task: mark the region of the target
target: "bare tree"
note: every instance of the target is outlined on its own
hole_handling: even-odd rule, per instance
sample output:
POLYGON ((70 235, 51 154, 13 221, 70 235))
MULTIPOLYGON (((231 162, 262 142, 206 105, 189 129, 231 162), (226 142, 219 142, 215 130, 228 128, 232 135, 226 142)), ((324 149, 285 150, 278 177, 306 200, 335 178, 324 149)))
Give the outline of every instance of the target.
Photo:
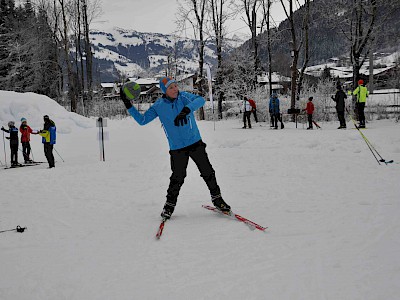
POLYGON ((245 20, 244 20, 246 24, 249 28, 251 33, 251 42, 253 54, 254 66, 254 73, 253 78, 251 82, 251 86, 255 89, 257 82, 257 77, 260 72, 260 61, 258 53, 259 45, 259 41, 257 32, 257 28, 260 28, 260 32, 261 32, 265 23, 268 19, 263 15, 260 23, 258 23, 258 12, 261 8, 264 14, 265 10, 264 5, 264 0, 240 0, 239 11, 243 11, 244 8, 245 16, 245 20))
POLYGON ((71 19, 70 20, 68 11, 70 8, 65 0, 58 0, 60 5, 62 22, 62 30, 60 30, 60 34, 63 46, 63 48, 67 70, 68 84, 68 94, 70 102, 70 108, 72 112, 76 112, 77 105, 76 92, 76 78, 73 69, 69 52, 70 50, 69 32, 71 19))
MULTIPOLYGON (((289 28, 291 35, 291 42, 290 40, 292 62, 291 67, 291 109, 295 108, 298 97, 299 90, 297 89, 298 83, 298 70, 297 68, 301 49, 304 45, 305 41, 307 43, 306 50, 307 54, 305 55, 308 57, 308 27, 309 17, 308 19, 309 11, 309 0, 305 0, 308 6, 302 22, 302 26, 297 26, 294 12, 295 4, 296 2, 299 3, 298 1, 288 0, 289 7, 287 8, 284 0, 280 0, 281 3, 289 23, 289 28), (303 29, 300 33, 296 31, 296 27, 301 27, 303 29), (305 34, 307 40, 304 40, 304 30, 306 30, 307 34, 305 34)), ((304 70, 307 65, 303 65, 304 70)), ((309 58, 304 61, 307 62, 309 58)))
POLYGON ((271 8, 272 1, 270 0, 263 0, 263 12, 264 18, 262 22, 266 24, 267 34, 267 42, 268 62, 268 71, 269 91, 270 96, 272 93, 272 68, 271 39, 270 16, 271 8))
MULTIPOLYGON (((351 62, 353 70, 353 88, 357 87, 357 82, 360 77, 360 70, 363 65, 370 57, 371 47, 376 44, 374 40, 376 36, 379 36, 379 32, 385 24, 400 8, 398 0, 366 0, 362 1, 358 0, 348 0, 343 3, 343 0, 332 0, 329 9, 329 14, 322 12, 334 19, 340 18, 341 22, 337 25, 345 38, 349 43, 349 49, 351 62), (345 4, 346 9, 343 9, 343 4, 345 4)), ((374 63, 371 60, 370 64, 374 63)))
POLYGON ((208 0, 210 4, 211 12, 212 28, 214 32, 217 52, 217 59, 218 63, 217 70, 216 82, 216 86, 218 93, 218 118, 222 120, 222 103, 225 97, 223 90, 219 87, 222 87, 224 79, 223 78, 223 68, 222 70, 223 62, 222 49, 224 38, 224 25, 227 18, 227 14, 225 11, 228 0, 208 0))
POLYGON ((89 31, 88 9, 87 0, 82 0, 83 15, 84 37, 85 44, 86 64, 86 74, 87 82, 88 98, 89 102, 92 98, 93 90, 93 55, 91 50, 91 46, 89 36, 90 29, 89 31))
MULTIPOLYGON (((204 97, 203 85, 204 81, 202 80, 203 76, 204 68, 204 56, 205 40, 204 33, 206 10, 207 4, 207 0, 187 0, 186 2, 188 9, 186 9, 181 5, 180 11, 180 15, 184 20, 189 22, 192 26, 195 38, 199 40, 198 48, 199 58, 199 71, 198 75, 199 79, 199 93, 204 97), (192 19, 193 13, 195 18, 194 20, 192 19)), ((199 117, 201 121, 205 119, 203 106, 199 111, 199 117)))
POLYGON ((309 21, 310 13, 310 0, 305 0, 305 11, 302 26, 302 30, 304 34, 303 53, 303 63, 300 72, 297 87, 296 100, 299 101, 300 95, 302 89, 305 71, 308 65, 310 59, 309 52, 309 27, 310 19, 309 21))

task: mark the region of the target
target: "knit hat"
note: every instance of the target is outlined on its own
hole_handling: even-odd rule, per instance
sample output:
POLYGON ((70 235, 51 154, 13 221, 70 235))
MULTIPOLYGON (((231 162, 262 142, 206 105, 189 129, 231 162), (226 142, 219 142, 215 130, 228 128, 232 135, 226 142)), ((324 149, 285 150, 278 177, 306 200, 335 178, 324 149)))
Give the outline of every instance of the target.
POLYGON ((311 97, 308 98, 309 101, 312 101, 313 99, 312 95, 311 97))
POLYGON ((21 123, 26 122, 28 120, 26 118, 22 117, 21 119, 21 123))
POLYGON ((160 88, 163 94, 166 94, 166 91, 169 86, 173 83, 175 83, 177 82, 173 79, 169 77, 164 77, 162 78, 161 78, 159 82, 160 88))
POLYGON ((358 82, 358 85, 362 85, 364 82, 361 78, 358 82))

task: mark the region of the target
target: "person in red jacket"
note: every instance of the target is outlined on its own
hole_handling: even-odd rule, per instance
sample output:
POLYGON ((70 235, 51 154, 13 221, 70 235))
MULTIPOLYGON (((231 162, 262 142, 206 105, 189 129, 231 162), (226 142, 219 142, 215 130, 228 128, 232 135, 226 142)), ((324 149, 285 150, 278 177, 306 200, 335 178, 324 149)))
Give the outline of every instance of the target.
POLYGON ((30 134, 38 134, 38 132, 37 131, 33 131, 29 125, 27 125, 27 119, 25 118, 21 118, 20 133, 21 131, 21 141, 24 159, 25 163, 30 163, 34 162, 30 159, 31 146, 30 145, 30 134))
POLYGON ((258 123, 257 112, 256 104, 254 100, 252 99, 250 99, 246 97, 247 100, 252 108, 252 112, 256 123, 258 123))
POLYGON ((309 97, 306 108, 304 110, 307 114, 309 124, 309 128, 308 126, 307 130, 313 129, 313 120, 314 104, 312 103, 313 97, 309 97))

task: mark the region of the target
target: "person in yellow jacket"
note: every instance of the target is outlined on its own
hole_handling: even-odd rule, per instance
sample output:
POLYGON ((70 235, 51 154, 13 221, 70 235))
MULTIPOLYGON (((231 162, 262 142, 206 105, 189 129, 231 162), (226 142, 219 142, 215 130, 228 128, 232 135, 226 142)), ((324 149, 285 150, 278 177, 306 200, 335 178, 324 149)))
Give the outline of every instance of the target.
POLYGON ((56 143, 56 127, 54 121, 51 120, 48 115, 43 116, 44 121, 44 125, 43 130, 39 130, 39 135, 42 136, 42 142, 44 146, 44 153, 47 160, 49 164, 49 168, 54 168, 55 166, 55 161, 53 153, 53 148, 56 143))
POLYGON ((365 128, 365 116, 364 111, 366 103, 366 98, 368 97, 369 93, 368 89, 363 85, 365 83, 364 82, 361 78, 358 82, 358 87, 353 91, 353 95, 357 95, 356 107, 358 112, 359 124, 359 128, 365 128))

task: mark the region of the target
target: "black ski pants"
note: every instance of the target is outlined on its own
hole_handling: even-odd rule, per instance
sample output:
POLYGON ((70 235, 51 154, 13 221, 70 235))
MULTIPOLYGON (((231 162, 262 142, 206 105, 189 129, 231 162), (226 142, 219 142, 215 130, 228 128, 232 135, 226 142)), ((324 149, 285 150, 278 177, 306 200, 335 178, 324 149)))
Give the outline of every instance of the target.
POLYGON ((342 127, 346 127, 346 123, 344 115, 344 111, 337 111, 337 113, 341 128, 342 127))
POLYGON ((47 160, 50 168, 55 167, 55 161, 53 153, 53 145, 49 143, 44 143, 44 153, 47 160))
POLYGON ((25 162, 29 161, 30 154, 31 150, 30 142, 22 142, 22 148, 24 159, 25 162))
POLYGON ((252 112, 256 123, 258 123, 257 110, 255 107, 252 112))
POLYGON ((313 128, 313 114, 307 114, 307 115, 309 126, 308 128, 313 128))
POLYGON ((251 111, 244 111, 243 116, 244 128, 248 127, 246 126, 246 121, 247 119, 248 126, 250 129, 251 127, 251 123, 250 119, 251 115, 251 111))
POLYGON ((365 125, 365 115, 364 111, 365 107, 365 102, 357 102, 357 106, 358 116, 360 124, 361 125, 365 125))
POLYGON ((11 165, 18 164, 18 144, 12 144, 10 145, 11 155, 11 165))
POLYGON ((212 196, 220 195, 221 192, 216 180, 215 172, 209 160, 205 149, 207 145, 201 140, 194 144, 181 149, 169 151, 170 155, 170 158, 172 174, 170 178, 170 183, 167 192, 167 203, 171 206, 175 206, 182 185, 187 174, 187 168, 189 157, 194 161, 212 196))

